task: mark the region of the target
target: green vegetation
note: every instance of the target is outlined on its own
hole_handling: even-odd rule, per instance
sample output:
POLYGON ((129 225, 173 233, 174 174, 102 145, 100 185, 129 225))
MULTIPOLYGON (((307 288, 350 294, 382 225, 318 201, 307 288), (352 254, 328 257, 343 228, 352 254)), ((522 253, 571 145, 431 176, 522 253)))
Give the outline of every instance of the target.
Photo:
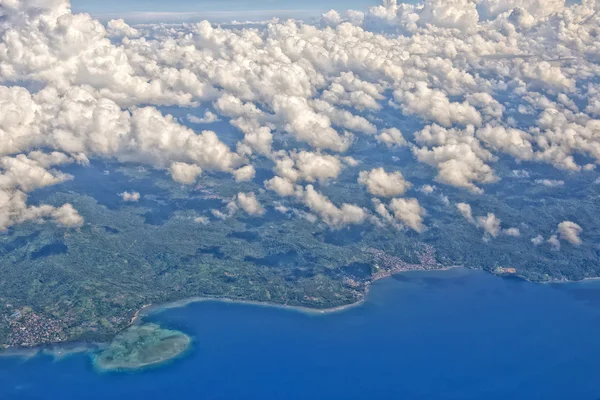
MULTIPOLYGON (((442 201, 439 195, 414 194, 427 210, 427 230, 421 234, 368 224, 336 231, 302 217, 301 210, 282 213, 273 210, 273 203, 282 199, 267 191, 258 193, 259 200, 269 208, 262 218, 249 217, 241 212, 223 221, 209 214, 212 208, 223 209, 227 200, 239 191, 256 190, 256 182, 238 183, 218 175, 203 175, 201 187, 180 186, 161 172, 124 167, 105 176, 101 171, 107 167, 91 167, 68 173, 90 175, 61 185, 60 190, 37 191, 38 200, 50 204, 71 203, 85 219, 85 226, 76 230, 66 230, 51 224, 23 224, 0 236, 0 347, 23 347, 71 341, 108 341, 129 325, 137 310, 148 304, 159 304, 194 297, 227 298, 323 309, 346 305, 360 300, 373 275, 397 262, 418 263, 425 244, 433 246, 436 260, 440 265, 462 265, 494 272, 499 267, 514 268, 518 276, 537 281, 584 278, 600 275, 597 251, 593 238, 598 236, 600 223, 595 203, 600 186, 572 181, 579 189, 538 198, 523 182, 506 180, 500 193, 490 189, 491 194, 476 195, 444 188, 454 202, 463 201, 472 204, 475 216, 495 211, 505 225, 521 229, 521 237, 500 236, 487 243, 482 240, 483 232, 462 218, 452 203, 442 201), (553 251, 547 243, 534 247, 529 240, 540 232, 546 239, 563 219, 575 220, 582 225, 587 236, 581 246, 564 245, 560 251, 553 251), (116 193, 132 189, 143 193, 139 203, 123 203, 116 193), (376 249, 392 258, 389 265, 381 265, 381 257, 367 249, 376 249), (207 225, 194 220, 200 216, 211 219, 207 225)), ((320 188, 337 203, 350 198, 356 203, 369 208, 371 199, 356 185, 356 176, 349 174, 340 178, 341 184, 320 188)), ((427 170, 406 168, 406 178, 416 183, 426 178, 427 170)), ((363 169, 373 166, 364 160, 363 169)), ((284 206, 298 207, 292 201, 284 206)))

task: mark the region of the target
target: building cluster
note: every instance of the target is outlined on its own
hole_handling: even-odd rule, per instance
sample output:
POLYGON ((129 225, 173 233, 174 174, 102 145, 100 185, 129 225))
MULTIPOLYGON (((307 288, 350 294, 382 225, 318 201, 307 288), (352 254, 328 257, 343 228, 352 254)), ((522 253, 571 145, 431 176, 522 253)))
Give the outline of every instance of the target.
POLYGON ((373 256, 376 264, 377 270, 372 276, 372 280, 376 280, 400 272, 425 270, 438 269, 442 267, 435 257, 435 249, 431 246, 427 245, 423 245, 424 249, 418 256, 420 263, 416 264, 407 262, 398 257, 390 255, 381 250, 373 248, 366 248, 365 252, 373 256))
POLYGON ((39 315, 34 312, 29 312, 22 315, 12 314, 16 317, 10 321, 11 333, 9 337, 8 345, 18 347, 29 347, 47 343, 58 343, 66 340, 66 336, 63 331, 60 321, 39 315))

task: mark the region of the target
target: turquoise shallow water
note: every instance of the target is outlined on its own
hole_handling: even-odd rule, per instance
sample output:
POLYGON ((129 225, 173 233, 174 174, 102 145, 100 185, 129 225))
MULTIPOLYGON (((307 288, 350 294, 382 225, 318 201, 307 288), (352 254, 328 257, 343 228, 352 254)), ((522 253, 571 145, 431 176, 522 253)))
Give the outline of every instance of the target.
POLYGON ((27 361, 13 358, 0 358, 0 399, 343 399, 600 399, 600 282, 592 281, 574 284, 539 285, 513 279, 503 279, 482 272, 458 269, 444 272, 408 273, 377 282, 364 305, 338 313, 320 316, 269 307, 212 302, 198 303, 156 314, 148 319, 190 334, 195 340, 193 349, 180 359, 166 365, 134 373, 96 373, 86 355, 75 355, 56 362, 49 356, 39 356, 27 361))

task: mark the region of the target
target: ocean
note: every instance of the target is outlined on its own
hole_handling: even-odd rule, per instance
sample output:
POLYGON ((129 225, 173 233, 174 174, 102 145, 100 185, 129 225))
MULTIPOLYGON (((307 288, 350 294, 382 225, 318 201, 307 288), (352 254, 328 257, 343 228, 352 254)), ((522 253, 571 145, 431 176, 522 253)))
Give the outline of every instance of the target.
POLYGON ((496 399, 537 399, 600 400, 600 281, 557 284, 536 284, 514 279, 501 278, 480 271, 454 269, 447 271, 406 273, 375 282, 364 304, 341 312, 319 315, 272 307, 220 302, 201 302, 156 313, 145 319, 192 335, 194 346, 183 356, 166 364, 131 373, 98 373, 87 355, 78 353, 59 360, 43 355, 26 360, 0 356, 0 399, 114 400, 119 399, 496 399))

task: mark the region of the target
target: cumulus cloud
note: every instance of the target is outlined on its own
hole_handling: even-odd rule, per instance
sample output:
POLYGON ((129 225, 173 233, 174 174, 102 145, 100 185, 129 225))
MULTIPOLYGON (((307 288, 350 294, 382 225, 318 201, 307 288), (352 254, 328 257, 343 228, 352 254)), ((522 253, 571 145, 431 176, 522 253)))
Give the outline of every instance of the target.
POLYGON ((580 236, 583 231, 581 226, 571 221, 564 221, 558 224, 558 232, 561 239, 566 241, 572 244, 577 246, 582 243, 580 236))
POLYGON ((140 193, 138 192, 128 192, 126 191, 119 194, 119 196, 126 202, 135 202, 139 201, 140 197, 140 193))
POLYGON ((482 118, 478 111, 467 102, 459 103, 450 101, 446 94, 441 91, 429 88, 426 82, 416 82, 413 89, 404 91, 398 90, 394 92, 394 98, 401 103, 403 112, 410 114, 416 114, 429 121, 435 122, 445 127, 449 127, 455 124, 464 125, 472 125, 479 126, 482 122, 482 118))
POLYGON ((484 231, 484 240, 487 241, 500 235, 504 235, 514 237, 518 237, 522 234, 518 228, 514 227, 503 229, 501 226, 501 219, 497 217, 494 213, 488 213, 484 216, 480 216, 474 217, 471 206, 467 203, 457 203, 456 206, 459 211, 466 220, 478 228, 484 231))
POLYGON ((271 179, 264 182, 266 188, 275 192, 281 196, 290 196, 294 195, 296 191, 295 186, 289 179, 283 178, 279 176, 276 176, 271 179))
POLYGON ((83 219, 70 203, 58 207, 47 205, 27 206, 27 193, 39 188, 58 184, 72 178, 72 176, 50 168, 56 165, 74 161, 65 155, 56 152, 48 154, 33 151, 29 156, 22 154, 12 157, 0 157, 0 231, 5 231, 13 225, 29 221, 38 222, 50 220, 61 226, 68 227, 78 227, 83 225, 83 219))
MULTIPOLYGON (((401 132, 375 114, 389 105, 427 125, 415 133, 411 149, 417 160, 437 170, 436 181, 482 194, 485 185, 498 180, 493 168, 500 153, 520 161, 542 162, 574 172, 592 169, 600 160, 600 138, 597 28, 600 23, 597 3, 587 0, 572 5, 559 0, 426 0, 421 4, 402 4, 389 0, 366 11, 327 12, 316 27, 298 21, 272 22, 263 28, 231 29, 212 25, 207 21, 177 26, 130 27, 122 20, 113 20, 104 25, 85 14, 72 14, 67 0, 4 1, 0 31, 0 157, 10 157, 1 165, 5 210, 15 216, 4 220, 6 227, 28 214, 25 220, 54 219, 50 211, 26 206, 26 192, 71 178, 51 168, 62 161, 85 163, 96 157, 166 169, 177 182, 192 184, 204 170, 231 173, 238 182, 252 179, 257 156, 274 161, 276 177, 264 183, 266 188, 305 203, 307 196, 300 184, 337 180, 344 166, 353 166, 337 154, 346 151, 359 140, 382 143, 389 147, 410 145, 401 132), (194 132, 157 106, 199 107, 209 104, 215 110, 187 117, 190 123, 209 123, 221 118, 243 134, 237 143, 226 145, 214 131, 194 132), (17 86, 23 82, 36 82, 36 90, 17 86), (31 151, 44 149, 39 157, 31 151)), ((377 184, 374 190, 393 198, 388 186, 377 184)), ((342 215, 327 206, 315 215, 342 215)), ((327 217, 332 226, 343 225, 341 217, 327 217)), ((348 216, 361 214, 347 206, 348 216)), ((483 217, 489 227, 494 218, 483 217)))
POLYGON ((169 168, 169 172, 172 178, 176 181, 183 184, 192 184, 196 182, 197 177, 201 175, 202 169, 197 165, 180 162, 173 162, 169 168))
POLYGON ((108 35, 112 37, 127 37, 134 38, 140 36, 140 32, 134 28, 130 26, 122 19, 113 19, 108 22, 106 28, 108 35))
POLYGON ((206 225, 210 222, 208 217, 203 216, 199 216, 199 217, 194 218, 194 222, 197 223, 204 225, 206 225))
POLYGON ((248 181, 253 179, 256 173, 254 166, 250 165, 245 166, 238 169, 233 172, 235 179, 237 182, 241 182, 248 181))
POLYGON ((457 207, 459 211, 463 216, 468 221, 474 224, 475 220, 473 216, 471 207, 469 204, 465 203, 457 203, 457 207))
POLYGON ((542 235, 538 234, 538 235, 531 239, 531 241, 534 246, 538 246, 543 243, 544 239, 542 235))
POLYGON ((300 151, 302 152, 293 152, 288 156, 282 157, 276 161, 275 170, 277 175, 291 182, 302 181, 312 182, 334 179, 338 177, 343 167, 341 160, 338 157, 317 152, 300 151))
POLYGON ((264 214, 265 210, 258 201, 254 192, 245 193, 241 192, 238 193, 236 198, 238 206, 247 213, 251 215, 260 215, 264 214))
POLYGON ((72 228, 79 227, 83 225, 83 219, 73 207, 71 204, 66 204, 53 210, 50 214, 51 218, 59 225, 72 228))
POLYGON ((426 184, 427 185, 423 185, 417 189, 419 190, 419 191, 426 194, 430 194, 434 192, 436 189, 436 187, 432 185, 426 184))
POLYGON ((367 215, 366 211, 362 208, 352 204, 343 203, 339 208, 325 196, 314 189, 313 185, 307 185, 301 194, 301 198, 304 204, 314 213, 320 216, 325 223, 331 227, 338 229, 351 224, 360 224, 366 219, 367 215))
POLYGON ((417 232, 422 232, 425 228, 423 223, 423 219, 426 213, 424 208, 421 207, 417 199, 413 198, 408 199, 404 198, 395 198, 390 201, 389 207, 396 219, 400 221, 405 225, 417 232))
POLYGON ((186 118, 190 122, 196 124, 208 124, 213 123, 219 121, 219 119, 217 115, 208 110, 204 110, 206 111, 202 117, 198 117, 191 114, 188 114, 186 118))
POLYGON ((404 146, 408 144, 404 137, 399 129, 395 128, 387 128, 382 130, 380 134, 376 136, 376 141, 383 143, 388 147, 399 146, 404 146))
POLYGON ((485 216, 478 216, 476 220, 476 225, 484 231, 486 235, 490 235, 492 237, 496 238, 501 231, 500 225, 502 221, 492 213, 489 213, 485 216))
POLYGON ((519 237, 521 234, 519 229, 512 227, 514 228, 510 228, 503 230, 503 233, 508 236, 519 237))
POLYGON ((551 246, 552 248, 552 250, 556 251, 560 250, 561 245, 560 244, 560 240, 559 240, 557 235, 551 235, 547 241, 551 246))
POLYGON ((415 139, 422 147, 413 146, 413 152, 419 161, 426 163, 438 169, 437 181, 451 185, 468 189, 476 193, 482 193, 483 190, 474 183, 491 183, 498 180, 493 170, 487 163, 497 160, 489 151, 482 146, 475 136, 475 128, 471 125, 464 129, 447 129, 435 124, 426 127, 415 134, 415 139))
POLYGON ((362 185, 366 186, 368 192, 376 196, 385 197, 394 197, 403 195, 412 185, 410 182, 406 181, 400 171, 387 173, 383 168, 376 168, 369 171, 361 171, 359 175, 358 182, 362 185))

